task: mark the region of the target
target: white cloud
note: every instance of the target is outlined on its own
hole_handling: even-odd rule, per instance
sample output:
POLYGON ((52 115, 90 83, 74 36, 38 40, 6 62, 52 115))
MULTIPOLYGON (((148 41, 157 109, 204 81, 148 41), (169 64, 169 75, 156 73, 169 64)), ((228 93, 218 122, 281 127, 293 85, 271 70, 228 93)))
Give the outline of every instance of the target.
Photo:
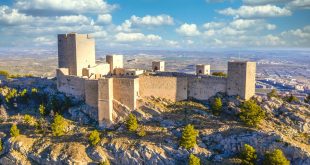
POLYGON ((112 19, 112 16, 109 14, 100 14, 102 15, 98 15, 97 20, 98 23, 102 23, 106 24, 111 23, 112 19))
POLYGON ((173 25, 174 23, 174 21, 172 17, 171 16, 162 14, 162 15, 153 16, 149 15, 143 16, 145 17, 140 17, 133 15, 130 19, 131 23, 137 25, 155 26, 168 25, 173 25))
POLYGON ((21 24, 29 22, 32 22, 34 18, 32 16, 28 16, 22 13, 18 13, 20 12, 16 9, 12 9, 7 6, 0 6, 0 24, 12 25, 21 24))
POLYGON ((195 24, 190 24, 184 23, 184 24, 180 26, 180 27, 176 29, 176 33, 177 32, 182 35, 187 36, 196 36, 200 34, 199 30, 197 29, 197 25, 195 24))
POLYGON ((247 5, 262 5, 271 4, 284 3, 289 1, 291 0, 243 0, 243 3, 247 5))
POLYGON ((113 5, 108 4, 106 1, 102 0, 16 0, 14 6, 14 7, 18 9, 27 11, 30 10, 35 10, 56 11, 63 11, 75 13, 105 13, 109 12, 115 8, 115 6, 113 5))
POLYGON ((285 16, 289 16, 293 13, 291 11, 285 8, 281 8, 273 5, 264 5, 262 6, 241 6, 240 8, 236 9, 231 8, 227 8, 223 10, 217 11, 221 14, 226 15, 233 16, 237 18, 255 18, 274 17, 285 16))
MULTIPOLYGON (((83 15, 70 15, 66 16, 56 16, 55 19, 56 22, 53 23, 66 24, 71 24, 75 25, 82 24, 93 24, 93 20, 83 15)), ((42 18, 37 21, 39 22, 43 20, 47 21, 46 19, 48 18, 42 18)), ((50 20, 49 20, 49 21, 53 22, 50 20)))
POLYGON ((207 29, 219 28, 224 26, 226 24, 223 22, 208 22, 204 24, 203 27, 207 29))
POLYGON ((292 9, 299 8, 306 9, 310 9, 310 0, 294 0, 290 2, 287 4, 288 9, 289 8, 294 8, 292 9))
POLYGON ((272 24, 268 24, 264 21, 266 20, 258 19, 238 19, 234 20, 230 23, 231 27, 232 27, 236 29, 246 29, 261 30, 265 29, 270 30, 274 30, 276 27, 276 25, 272 24))
POLYGON ((160 36, 152 34, 146 35, 145 35, 141 33, 127 33, 119 32, 121 33, 117 33, 115 36, 116 41, 121 42, 131 42, 144 41, 149 42, 154 41, 158 41, 162 39, 160 36))
POLYGON ((37 45, 52 45, 56 43, 57 42, 53 39, 55 38, 45 37, 41 36, 43 37, 38 37, 33 40, 37 45))

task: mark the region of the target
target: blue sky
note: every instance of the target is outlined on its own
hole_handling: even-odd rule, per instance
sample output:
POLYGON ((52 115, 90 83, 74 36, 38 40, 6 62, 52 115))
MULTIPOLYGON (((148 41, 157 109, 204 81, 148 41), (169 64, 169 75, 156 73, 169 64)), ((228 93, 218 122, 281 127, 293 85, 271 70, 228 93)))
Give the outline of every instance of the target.
POLYGON ((39 47, 52 49, 56 49, 56 34, 74 32, 83 33, 90 33, 96 40, 96 48, 101 49, 149 49, 176 50, 180 49, 191 50, 226 49, 251 49, 262 48, 266 49, 281 48, 310 48, 310 0, 203 0, 44 0, 1 0, 0 5, 0 33, 2 37, 0 41, 0 48, 30 49, 39 47))

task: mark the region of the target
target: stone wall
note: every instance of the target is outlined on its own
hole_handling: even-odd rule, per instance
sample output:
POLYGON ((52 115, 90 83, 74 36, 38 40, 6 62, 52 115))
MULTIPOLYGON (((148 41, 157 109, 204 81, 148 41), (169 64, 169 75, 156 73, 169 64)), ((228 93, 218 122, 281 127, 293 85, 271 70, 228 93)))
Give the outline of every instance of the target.
POLYGON ((140 85, 139 92, 141 97, 147 97, 152 96, 164 98, 174 101, 186 100, 187 98, 187 78, 183 77, 174 77, 154 76, 140 76, 139 79, 139 87, 140 85))
POLYGON ((85 99, 85 79, 83 78, 78 77, 70 75, 64 75, 61 70, 58 69, 57 72, 57 87, 59 91, 76 97, 81 99, 85 99))
POLYGON ((85 80, 85 103, 90 106, 96 108, 98 107, 98 80, 85 80))
POLYGON ((137 78, 113 78, 113 94, 114 99, 123 104, 127 106, 131 109, 136 109, 137 105, 136 101, 138 97, 139 91, 139 79, 137 78))
POLYGON ((218 92, 226 92, 226 87, 227 79, 223 77, 217 77, 207 76, 209 77, 193 78, 188 79, 188 97, 190 98, 194 98, 200 100, 206 100, 210 97, 215 95, 218 92))

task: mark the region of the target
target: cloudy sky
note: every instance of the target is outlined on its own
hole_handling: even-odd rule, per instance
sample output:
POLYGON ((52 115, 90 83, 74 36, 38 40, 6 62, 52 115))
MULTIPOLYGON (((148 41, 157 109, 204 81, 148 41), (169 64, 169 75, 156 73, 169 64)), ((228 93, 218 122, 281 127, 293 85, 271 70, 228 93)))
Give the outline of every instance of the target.
POLYGON ((84 33, 90 33, 95 37, 97 49, 173 49, 200 50, 230 48, 246 49, 263 48, 310 48, 310 0, 0 0, 0 48, 12 48, 16 49, 35 48, 56 48, 56 34, 73 32, 84 33))

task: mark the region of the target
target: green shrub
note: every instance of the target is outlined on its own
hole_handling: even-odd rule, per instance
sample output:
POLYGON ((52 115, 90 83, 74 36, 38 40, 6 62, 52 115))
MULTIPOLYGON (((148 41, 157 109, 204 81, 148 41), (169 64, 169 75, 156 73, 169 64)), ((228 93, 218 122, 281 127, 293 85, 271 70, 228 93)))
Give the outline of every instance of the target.
POLYGON ((189 149, 193 148, 196 144, 196 138, 198 135, 198 131, 195 130, 193 125, 189 124, 183 129, 181 140, 180 142, 180 146, 185 147, 183 148, 189 149))
POLYGON ((106 160, 102 162, 98 165, 110 165, 110 164, 109 160, 106 160))
POLYGON ((41 116, 44 116, 46 113, 45 109, 46 109, 44 105, 42 104, 40 104, 39 108, 39 112, 41 116))
POLYGON ((218 98, 215 98, 211 105, 212 111, 214 115, 219 115, 221 113, 222 107, 222 102, 221 98, 217 97, 218 98))
POLYGON ((7 71, 1 70, 0 71, 0 75, 5 76, 7 79, 9 77, 9 73, 7 71))
POLYGON ((189 161, 188 164, 191 165, 200 165, 200 159, 193 154, 191 153, 189 157, 189 161))
POLYGON ((243 149, 241 153, 240 154, 240 158, 242 161, 242 163, 240 164, 247 165, 254 165, 257 158, 256 150, 251 146, 247 144, 245 144, 243 149))
POLYGON ((27 124, 32 125, 30 126, 35 125, 35 119, 31 116, 27 114, 24 116, 24 122, 27 124))
POLYGON ((272 91, 267 94, 268 98, 272 98, 273 97, 278 98, 279 94, 278 96, 278 93, 276 89, 272 89, 272 91))
POLYGON ((11 137, 16 137, 20 135, 20 131, 17 126, 18 125, 14 124, 11 126, 10 133, 11 137))
POLYGON ((68 124, 66 120, 60 115, 58 114, 56 114, 54 118, 54 120, 52 124, 51 125, 52 132, 54 136, 61 136, 65 134, 65 131, 68 126, 68 124))
POLYGON ((297 97, 291 94, 289 96, 285 96, 284 99, 285 100, 290 103, 294 102, 298 102, 299 100, 297 97))
POLYGON ((98 144, 100 140, 100 133, 96 130, 95 130, 91 132, 89 136, 89 142, 94 146, 98 144))
POLYGON ((129 114, 126 124, 129 131, 136 131, 138 127, 138 123, 135 115, 131 114, 129 114))
POLYGON ((212 75, 214 76, 227 77, 227 74, 223 72, 213 72, 212 75))
POLYGON ((247 125, 253 127, 257 127, 257 126, 265 117, 265 113, 261 108, 260 106, 256 104, 256 102, 252 100, 248 100, 250 101, 245 101, 241 106, 241 113, 239 115, 240 120, 244 122, 247 125))
POLYGON ((0 137, 0 154, 2 152, 3 148, 2 141, 0 137))
POLYGON ((141 129, 137 132, 137 135, 140 137, 142 137, 146 136, 146 133, 144 129, 143 128, 141 129))
POLYGON ((280 149, 277 149, 272 152, 268 153, 265 154, 265 158, 263 164, 266 165, 289 165, 290 163, 289 159, 288 161, 287 159, 283 153, 280 149))

